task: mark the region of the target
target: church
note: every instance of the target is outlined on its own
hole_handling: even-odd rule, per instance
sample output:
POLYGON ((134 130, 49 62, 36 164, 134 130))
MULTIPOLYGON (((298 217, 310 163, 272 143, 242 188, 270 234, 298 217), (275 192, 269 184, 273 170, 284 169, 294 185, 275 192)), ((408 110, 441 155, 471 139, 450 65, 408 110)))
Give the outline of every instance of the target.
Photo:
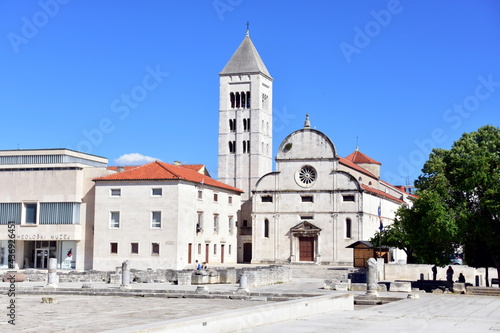
MULTIPOLYGON (((226 65, 220 73, 220 90, 218 172, 219 181, 243 190, 242 206, 238 216, 238 261, 252 263, 308 263, 353 266, 354 260, 352 245, 359 241, 367 241, 383 226, 393 223, 396 210, 403 205, 411 205, 412 195, 406 192, 405 188, 394 186, 380 179, 380 163, 357 150, 345 158, 339 156, 332 140, 324 133, 311 127, 311 121, 307 114, 303 127, 287 136, 280 145, 275 157, 276 171, 272 171, 272 99, 273 79, 256 49, 247 31, 246 36, 226 65)), ((406 260, 404 252, 392 250, 387 260, 406 260)))

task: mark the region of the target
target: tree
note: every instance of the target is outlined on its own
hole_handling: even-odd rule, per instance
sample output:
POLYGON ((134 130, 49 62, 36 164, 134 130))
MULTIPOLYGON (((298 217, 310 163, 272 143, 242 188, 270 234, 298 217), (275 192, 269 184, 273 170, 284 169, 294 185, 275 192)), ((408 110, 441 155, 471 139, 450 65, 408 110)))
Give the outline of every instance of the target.
POLYGON ((500 275, 500 129, 487 124, 476 132, 462 134, 461 138, 454 143, 450 150, 434 149, 415 183, 418 197, 411 208, 400 208, 397 213, 395 223, 397 227, 387 230, 394 234, 385 237, 407 237, 399 242, 405 244, 404 248, 411 249, 417 261, 445 265, 447 260, 460 248, 464 249, 465 261, 476 268, 493 262, 500 275))

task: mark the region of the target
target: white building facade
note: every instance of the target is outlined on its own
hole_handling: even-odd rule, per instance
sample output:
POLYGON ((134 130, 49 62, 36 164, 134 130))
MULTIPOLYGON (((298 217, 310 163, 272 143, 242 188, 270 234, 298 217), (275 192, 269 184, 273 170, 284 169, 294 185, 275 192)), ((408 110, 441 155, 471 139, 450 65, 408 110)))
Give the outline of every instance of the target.
POLYGON ((196 260, 201 263, 214 264, 235 264, 237 260, 237 232, 236 227, 237 213, 241 205, 240 190, 212 179, 202 166, 183 165, 174 165, 161 162, 153 162, 148 164, 116 173, 112 175, 96 179, 95 241, 94 250, 94 270, 113 270, 125 260, 129 260, 131 268, 138 269, 182 269, 195 267, 196 260))
MULTIPOLYGON (((311 128, 307 118, 303 129, 293 132, 281 143, 276 159, 276 171, 263 176, 258 182, 254 191, 252 215, 252 263, 310 263, 353 266, 353 248, 346 248, 358 240, 368 240, 379 230, 381 220, 384 225, 391 224, 398 206, 411 204, 411 196, 403 190, 390 185, 380 180, 380 163, 357 151, 345 158, 339 157, 332 141, 324 133, 311 128)), ((394 251, 391 257, 395 260, 405 260, 404 255, 401 251, 394 251)))
POLYGON ((92 268, 93 239, 94 195, 93 178, 108 175, 107 159, 66 149, 41 149, 39 150, 12 150, 0 151, 0 268, 7 268, 8 262, 7 251, 9 222, 15 224, 14 236, 16 240, 15 261, 20 268, 30 268, 47 269, 49 258, 58 258, 58 269, 74 269, 83 270, 92 268))

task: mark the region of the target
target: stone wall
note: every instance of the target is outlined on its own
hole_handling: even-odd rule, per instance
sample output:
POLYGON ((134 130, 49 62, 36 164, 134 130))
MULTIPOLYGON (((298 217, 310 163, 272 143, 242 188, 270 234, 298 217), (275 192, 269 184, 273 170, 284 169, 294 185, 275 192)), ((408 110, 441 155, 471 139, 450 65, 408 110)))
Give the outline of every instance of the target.
POLYGON ((273 266, 261 266, 253 268, 248 268, 237 269, 237 278, 238 282, 243 274, 247 276, 247 283, 249 287, 252 287, 268 285, 291 282, 292 278, 292 268, 290 265, 284 266, 271 265, 273 266))
MULTIPOLYGON (((433 265, 401 264, 385 264, 380 279, 386 281, 407 280, 405 281, 428 280, 433 280, 432 269, 433 265)), ((476 278, 479 286, 485 286, 486 271, 483 267, 478 269, 465 265, 451 265, 454 271, 453 280, 457 282, 460 272, 464 275, 466 282, 476 286, 476 278)), ((437 280, 441 280, 446 281, 446 272, 448 266, 437 268, 437 280)), ((497 271, 494 267, 488 270, 490 282, 492 278, 497 278, 497 271)))
MULTIPOLYGON (((208 283, 238 283, 241 275, 245 274, 247 276, 248 286, 259 286, 290 282, 292 278, 292 268, 289 266, 267 266, 239 268, 230 267, 226 268, 216 268, 209 270, 208 275, 217 276, 217 279, 209 279, 208 283)), ((95 271, 93 270, 81 272, 73 271, 59 271, 57 272, 60 283, 71 282, 103 282, 117 284, 121 284, 121 267, 113 271, 95 271)), ((182 273, 189 273, 194 275, 197 271, 193 270, 180 270, 182 271, 164 269, 152 270, 136 270, 132 269, 130 272, 131 283, 176 283, 178 280, 177 274, 182 273)), ((24 273, 26 277, 25 281, 36 282, 47 281, 47 270, 26 269, 24 273)))

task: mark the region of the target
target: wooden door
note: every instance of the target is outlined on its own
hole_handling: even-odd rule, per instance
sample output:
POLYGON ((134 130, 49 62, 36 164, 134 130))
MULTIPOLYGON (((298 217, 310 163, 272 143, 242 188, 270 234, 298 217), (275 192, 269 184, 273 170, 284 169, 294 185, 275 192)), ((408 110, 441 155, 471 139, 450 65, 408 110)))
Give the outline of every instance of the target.
POLYGON ((252 243, 244 243, 243 248, 243 262, 248 263, 250 263, 252 258, 252 243))
POLYGON ((192 243, 189 243, 188 246, 188 264, 191 264, 192 262, 192 243))
POLYGON ((205 263, 207 263, 208 265, 209 261, 209 245, 211 244, 206 244, 206 249, 205 253, 206 251, 205 258, 205 263))
POLYGON ((299 261, 314 261, 314 238, 312 237, 299 237, 299 261))

